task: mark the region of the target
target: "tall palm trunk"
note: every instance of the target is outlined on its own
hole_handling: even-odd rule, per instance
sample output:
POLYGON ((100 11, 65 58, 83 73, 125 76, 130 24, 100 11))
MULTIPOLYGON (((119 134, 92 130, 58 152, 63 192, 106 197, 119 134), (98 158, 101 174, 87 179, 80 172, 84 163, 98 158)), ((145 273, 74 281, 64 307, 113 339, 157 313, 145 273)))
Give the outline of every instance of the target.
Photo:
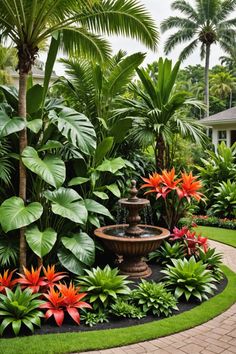
POLYGON ((205 116, 208 117, 209 115, 209 72, 210 54, 210 44, 208 43, 206 43, 206 47, 205 64, 205 83, 204 98, 204 102, 206 105, 206 111, 205 116))
MULTIPOLYGON (((26 120, 26 98, 27 82, 27 78, 28 74, 24 72, 19 65, 20 69, 19 70, 19 97, 18 112, 19 116, 26 120)), ((27 182, 26 169, 21 160, 20 159, 19 166, 19 196, 26 202, 26 190, 27 182)), ((20 270, 24 266, 26 266, 26 247, 25 232, 25 228, 21 228, 20 231, 20 270)), ((27 128, 24 128, 19 134, 19 149, 20 155, 24 149, 27 145, 27 128)))
POLYGON ((165 147, 165 143, 161 134, 157 137, 156 141, 155 150, 155 156, 156 168, 159 172, 164 169, 164 159, 165 147))

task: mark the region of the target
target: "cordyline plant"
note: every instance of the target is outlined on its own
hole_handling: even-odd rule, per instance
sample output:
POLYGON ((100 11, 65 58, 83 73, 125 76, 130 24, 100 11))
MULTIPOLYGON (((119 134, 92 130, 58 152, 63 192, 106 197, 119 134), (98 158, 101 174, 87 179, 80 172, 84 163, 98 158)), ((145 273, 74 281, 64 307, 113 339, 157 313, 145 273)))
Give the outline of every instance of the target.
POLYGON ((195 231, 191 231, 186 227, 185 226, 180 229, 179 230, 176 226, 173 230, 172 237, 170 240, 175 241, 181 241, 185 244, 186 248, 186 253, 188 256, 195 255, 199 250, 200 248, 205 254, 208 250, 208 238, 204 237, 203 237, 199 234, 198 236, 195 231))
POLYGON ((188 173, 182 171, 180 179, 175 173, 175 169, 173 167, 170 171, 164 170, 159 174, 155 172, 147 178, 141 177, 145 183, 140 187, 149 189, 144 194, 155 194, 157 199, 161 198, 164 202, 165 214, 163 217, 166 223, 168 228, 172 231, 177 224, 181 217, 183 217, 186 211, 189 207, 191 203, 192 199, 194 199, 198 202, 203 198, 203 194, 199 191, 202 187, 201 182, 196 178, 198 177, 192 175, 192 172, 188 173))

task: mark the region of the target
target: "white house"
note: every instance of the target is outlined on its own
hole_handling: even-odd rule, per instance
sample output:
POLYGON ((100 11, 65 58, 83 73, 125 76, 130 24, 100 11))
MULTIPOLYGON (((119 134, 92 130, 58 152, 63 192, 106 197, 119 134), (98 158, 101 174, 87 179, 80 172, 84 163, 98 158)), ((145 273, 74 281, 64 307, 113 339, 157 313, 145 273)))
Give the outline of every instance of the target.
POLYGON ((219 143, 221 143, 223 140, 228 147, 229 147, 233 145, 236 141, 236 107, 234 107, 218 113, 200 120, 199 122, 206 127, 209 128, 210 132, 212 132, 212 142, 216 148, 219 143))

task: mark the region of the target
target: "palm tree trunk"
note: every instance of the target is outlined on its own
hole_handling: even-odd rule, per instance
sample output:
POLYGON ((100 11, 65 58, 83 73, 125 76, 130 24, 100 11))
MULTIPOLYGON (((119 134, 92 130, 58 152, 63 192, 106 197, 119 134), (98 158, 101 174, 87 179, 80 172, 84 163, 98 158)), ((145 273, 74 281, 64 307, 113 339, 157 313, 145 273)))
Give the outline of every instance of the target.
POLYGON ((206 43, 206 49, 205 66, 205 83, 204 98, 204 102, 206 106, 206 111, 205 116, 209 117, 209 72, 210 54, 210 44, 208 43, 206 43))
POLYGON ((230 97, 229 108, 232 108, 232 88, 230 92, 230 97))
MULTIPOLYGON (((29 75, 20 69, 19 76, 19 97, 18 112, 19 116, 26 120, 26 100, 27 80, 27 76, 29 75)), ((20 159, 19 166, 19 197, 26 201, 26 186, 27 182, 26 169, 21 160, 20 159)), ((25 232, 25 228, 20 228, 20 259, 19 257, 20 264, 20 269, 22 272, 22 267, 26 265, 26 247, 25 232)), ((20 155, 24 149, 27 145, 27 128, 24 128, 19 134, 19 149, 20 155)))
POLYGON ((155 156, 156 168, 158 172, 159 172, 164 169, 164 157, 165 147, 165 143, 161 134, 157 137, 156 141, 155 150, 155 156))

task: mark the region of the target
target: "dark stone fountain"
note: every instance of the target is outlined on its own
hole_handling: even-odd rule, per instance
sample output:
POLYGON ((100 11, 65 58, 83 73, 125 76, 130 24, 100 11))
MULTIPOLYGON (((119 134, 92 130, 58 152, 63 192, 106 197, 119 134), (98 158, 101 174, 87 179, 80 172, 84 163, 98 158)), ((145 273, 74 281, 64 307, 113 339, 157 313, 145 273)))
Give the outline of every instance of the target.
POLYGON ((140 198, 137 197, 136 181, 133 180, 132 182, 129 198, 119 200, 120 205, 128 210, 127 224, 111 225, 99 228, 94 231, 95 235, 101 239, 106 247, 115 254, 122 256, 123 260, 119 265, 120 272, 133 278, 142 278, 150 276, 152 272, 143 258, 145 256, 159 247, 163 239, 168 238, 170 234, 168 230, 163 228, 144 224, 140 224, 141 219, 139 215, 139 210, 142 209, 150 204, 149 200, 140 198))

